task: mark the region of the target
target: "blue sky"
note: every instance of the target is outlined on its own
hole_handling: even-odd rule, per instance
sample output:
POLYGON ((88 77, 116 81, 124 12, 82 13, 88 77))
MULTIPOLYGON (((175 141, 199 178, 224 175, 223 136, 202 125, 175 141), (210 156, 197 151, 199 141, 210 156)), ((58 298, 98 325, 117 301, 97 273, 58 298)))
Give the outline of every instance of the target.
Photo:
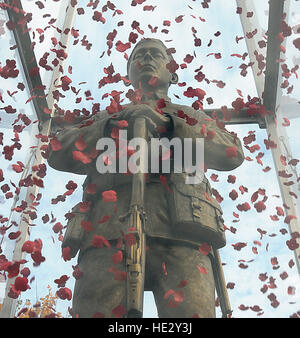
MULTIPOLYGON (((172 86, 169 95, 174 103, 191 105, 194 100, 184 97, 183 92, 188 86, 197 87, 206 90, 206 97, 212 97, 214 103, 210 106, 204 99, 204 109, 225 106, 231 109, 231 103, 242 93, 244 100, 249 94, 252 98, 257 95, 251 70, 244 77, 240 75, 240 64, 249 62, 248 56, 244 61, 233 54, 243 55, 247 50, 244 38, 236 42, 236 37, 242 37, 243 33, 235 1, 212 1, 207 8, 202 8, 200 2, 173 0, 169 2, 154 0, 133 7, 130 0, 112 2, 124 13, 113 16, 113 11, 109 10, 103 13, 106 20, 105 24, 92 20, 93 12, 92 8, 87 6, 88 1, 78 1, 78 8, 84 8, 85 14, 76 16, 74 28, 79 30, 79 41, 71 37, 64 73, 72 79, 72 85, 81 90, 77 96, 82 98, 80 104, 76 103, 76 95, 70 91, 62 93, 67 96, 58 102, 63 109, 91 109, 93 102, 99 102, 103 110, 109 101, 101 96, 114 90, 127 91, 122 84, 107 85, 99 90, 98 82, 104 75, 103 68, 113 64, 116 72, 126 76, 126 61, 123 54, 116 51, 114 45, 110 57, 106 53, 100 57, 107 49, 105 36, 115 28, 119 31, 113 43, 119 40, 126 43, 131 29, 131 24, 134 20, 139 22, 145 37, 161 38, 169 48, 173 47, 177 50, 174 56, 178 64, 182 63, 186 54, 197 55, 185 70, 178 69, 179 81, 188 83, 186 87, 172 86), (225 84, 225 88, 218 88, 215 83, 197 82, 194 78, 196 69, 202 67, 203 72, 209 80, 222 80, 225 84), (194 47, 192 27, 197 31, 196 36, 202 40, 202 46, 194 47), (81 40, 84 36, 93 45, 89 51, 81 44, 81 40), (142 11, 145 5, 158 6, 152 11, 142 11), (84 94, 87 90, 91 91, 93 100, 86 100, 84 94), (158 28, 156 33, 151 33, 148 24, 158 28), (162 24, 164 20, 171 20, 171 26, 167 27, 162 24), (177 23, 174 19, 183 14, 182 22, 177 23), (221 59, 214 58, 215 53, 221 53, 221 59), (169 28, 168 35, 160 31, 169 28), (123 26, 117 25, 120 21, 124 22, 123 26)), ((279 189, 272 160, 271 151, 266 149, 263 141, 267 138, 266 131, 255 125, 228 126, 228 130, 237 132, 241 140, 251 131, 255 132, 256 140, 253 144, 259 144, 264 155, 261 166, 256 160, 257 152, 253 154, 244 148, 245 156, 249 156, 253 161, 245 161, 241 167, 231 172, 207 171, 207 177, 218 174, 218 182, 211 181, 212 186, 217 189, 224 199, 221 204, 224 214, 225 224, 236 229, 235 233, 227 231, 227 246, 220 251, 224 267, 226 281, 234 284, 234 289, 228 289, 234 317, 288 317, 300 309, 300 287, 296 266, 290 268, 288 264, 293 257, 293 253, 285 244, 290 234, 283 234, 282 229, 288 229, 282 217, 276 223, 269 218, 276 213, 276 206, 282 206, 279 189), (250 202, 251 195, 260 188, 265 189, 268 197, 265 211, 258 213, 250 202), (264 284, 270 283, 270 278, 275 278, 276 287, 264 293, 260 290, 264 284), (239 212, 236 207, 239 203, 249 202, 251 210, 244 212, 239 212), (271 306, 268 296, 274 292, 280 305, 275 308, 271 306), (233 201, 227 196, 233 188, 240 194, 237 200, 233 201), (226 183, 229 174, 237 176, 236 184, 226 183), (232 245, 239 242, 248 244, 238 252, 232 245), (297 287, 294 295, 290 295, 286 292, 289 286, 297 287), (264 283, 258 278, 260 273, 266 273, 268 278, 264 283), (258 312, 251 310, 256 304, 263 310, 258 312), (276 256, 278 260, 278 265, 272 265, 271 260, 276 256), (243 193, 238 189, 242 186, 248 188, 248 192, 243 193), (258 228, 265 230, 266 234, 261 238, 258 228), (280 275, 286 271, 289 277, 283 280, 280 275), (238 308, 242 304, 250 308, 243 311, 238 308), (262 172, 268 166, 272 169, 268 172, 262 172), (240 218, 233 217, 233 212, 238 213, 240 218)), ((41 238, 44 244, 42 251, 47 260, 38 267, 33 267, 29 257, 28 264, 35 279, 31 285, 31 289, 22 294, 22 299, 30 299, 35 303, 36 293, 40 297, 46 296, 48 283, 56 291, 54 280, 64 274, 71 276, 66 286, 73 289, 72 265, 76 265, 76 259, 65 263, 61 258, 60 243, 57 236, 52 230, 53 223, 43 223, 41 219, 45 214, 53 214, 57 221, 65 225, 65 215, 81 198, 81 187, 84 177, 77 175, 58 172, 47 166, 47 174, 44 180, 44 188, 40 190, 43 196, 37 210, 38 217, 31 228, 31 238, 41 238), (53 205, 50 200, 66 191, 65 184, 71 179, 79 185, 76 191, 63 202, 53 205)), ((53 1, 44 2, 45 8, 39 11, 33 1, 23 1, 24 10, 33 12, 33 19, 29 25, 35 33, 36 46, 35 50, 38 61, 46 52, 50 52, 49 65, 54 56, 50 50, 52 36, 59 36, 51 26, 46 29, 44 42, 40 43, 37 28, 44 28, 48 26, 49 17, 43 18, 43 14, 50 13, 55 18, 64 11, 65 2, 58 3, 53 1)), ((5 90, 15 91, 17 83, 23 80, 21 72, 17 79, 0 79, 0 86, 5 105, 10 104, 19 110, 23 109, 28 115, 32 114, 32 105, 25 103, 28 98, 28 93, 19 91, 11 98, 5 90)), ((19 174, 14 173, 9 166, 19 160, 25 161, 27 149, 33 144, 28 134, 24 131, 20 135, 23 150, 16 152, 12 162, 2 159, 5 183, 18 182, 19 174)), ((300 158, 297 136, 299 121, 291 118, 291 126, 287 127, 294 158, 300 158)), ((15 52, 10 50, 9 33, 6 29, 6 34, 0 37, 7 47, 0 52, 0 61, 2 66, 6 59, 15 58, 15 52)), ((145 296, 145 317, 156 317, 156 312, 152 295, 147 292, 145 296)), ((263 27, 267 27, 266 1, 255 1, 256 5, 260 4, 259 11, 259 20, 263 27)), ((8 216, 11 200, 0 199, 0 214, 8 216)), ((299 80, 293 75, 290 82, 296 87, 289 97, 299 100, 299 80)), ((296 51, 292 49, 291 38, 288 42, 288 65, 294 66, 296 51)), ((57 309, 67 316, 67 307, 71 306, 71 302, 60 300, 57 309)), ((13 136, 9 129, 0 129, 4 134, 4 144, 10 144, 10 140, 13 136)), ((51 72, 45 72, 42 68, 41 73, 44 83, 48 85, 51 72)), ((7 239, 7 252, 13 246, 13 242, 7 239)), ((297 15, 290 15, 290 20, 297 23, 297 15)), ((1 110, 2 123, 6 119, 5 113, 1 110)), ((95 9, 101 11, 102 3, 95 9)), ((290 1, 296 9, 296 1, 290 1)))

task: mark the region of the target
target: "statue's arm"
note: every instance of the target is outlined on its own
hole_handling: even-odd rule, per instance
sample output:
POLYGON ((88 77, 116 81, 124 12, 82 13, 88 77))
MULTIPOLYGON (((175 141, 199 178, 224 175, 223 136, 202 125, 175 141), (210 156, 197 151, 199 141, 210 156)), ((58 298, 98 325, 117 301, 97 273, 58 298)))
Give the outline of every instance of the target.
MULTIPOLYGON (((225 171, 233 170, 242 164, 244 160, 244 155, 241 143, 239 139, 224 128, 220 128, 215 121, 203 112, 201 111, 189 111, 188 113, 189 117, 198 121, 195 125, 192 121, 189 125, 187 118, 178 117, 174 114, 170 115, 173 125, 173 137, 178 137, 182 139, 187 138, 192 138, 194 142, 196 138, 204 138, 204 160, 207 168, 216 170, 225 171)), ((194 145, 193 150, 195 151, 196 147, 194 145)))
POLYGON ((59 146, 59 150, 49 144, 48 151, 48 162, 51 167, 57 170, 87 175, 92 171, 96 169, 95 163, 97 154, 96 149, 96 144, 99 139, 100 138, 106 135, 107 125, 110 120, 110 117, 105 110, 81 123, 65 127, 55 135, 56 142, 59 146), (83 150, 80 146, 85 147, 83 150), (79 150, 78 147, 78 143, 79 141, 79 150))

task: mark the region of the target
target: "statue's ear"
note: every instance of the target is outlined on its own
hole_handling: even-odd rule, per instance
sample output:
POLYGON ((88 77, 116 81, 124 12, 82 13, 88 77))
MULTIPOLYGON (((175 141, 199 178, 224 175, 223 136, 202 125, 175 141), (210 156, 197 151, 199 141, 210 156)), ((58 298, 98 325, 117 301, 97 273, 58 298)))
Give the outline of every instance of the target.
POLYGON ((123 82, 126 87, 127 85, 127 87, 131 85, 131 81, 129 79, 128 75, 124 76, 126 77, 122 77, 123 82))
POLYGON ((179 78, 177 74, 178 73, 172 73, 172 77, 170 83, 171 84, 177 84, 179 80, 179 78))

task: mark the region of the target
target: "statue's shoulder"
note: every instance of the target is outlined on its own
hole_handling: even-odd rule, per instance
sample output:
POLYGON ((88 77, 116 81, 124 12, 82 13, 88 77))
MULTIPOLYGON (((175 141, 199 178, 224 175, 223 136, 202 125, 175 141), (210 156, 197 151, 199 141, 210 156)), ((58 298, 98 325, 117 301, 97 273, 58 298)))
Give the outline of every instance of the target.
POLYGON ((112 114, 110 113, 105 109, 102 110, 93 115, 92 118, 95 120, 99 120, 107 118, 117 118, 119 113, 124 109, 133 105, 132 103, 130 103, 122 105, 122 110, 121 110, 118 112, 112 114))
POLYGON ((204 116, 206 115, 204 111, 199 109, 199 110, 194 109, 192 106, 183 105, 179 104, 171 103, 173 102, 168 102, 167 107, 167 108, 175 113, 179 112, 183 112, 183 113, 188 115, 192 117, 200 116, 204 116))

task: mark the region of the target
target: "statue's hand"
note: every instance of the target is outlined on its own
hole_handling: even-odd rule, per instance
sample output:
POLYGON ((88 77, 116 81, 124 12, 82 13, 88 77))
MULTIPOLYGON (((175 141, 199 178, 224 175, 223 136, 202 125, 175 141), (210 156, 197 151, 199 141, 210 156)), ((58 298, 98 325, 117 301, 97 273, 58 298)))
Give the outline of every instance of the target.
POLYGON ((159 130, 168 130, 170 126, 170 118, 156 111, 151 107, 146 104, 138 104, 125 108, 122 112, 122 119, 127 120, 129 124, 129 128, 133 128, 134 120, 138 117, 144 117, 147 122, 147 126, 150 131, 155 134, 160 134, 159 130))

